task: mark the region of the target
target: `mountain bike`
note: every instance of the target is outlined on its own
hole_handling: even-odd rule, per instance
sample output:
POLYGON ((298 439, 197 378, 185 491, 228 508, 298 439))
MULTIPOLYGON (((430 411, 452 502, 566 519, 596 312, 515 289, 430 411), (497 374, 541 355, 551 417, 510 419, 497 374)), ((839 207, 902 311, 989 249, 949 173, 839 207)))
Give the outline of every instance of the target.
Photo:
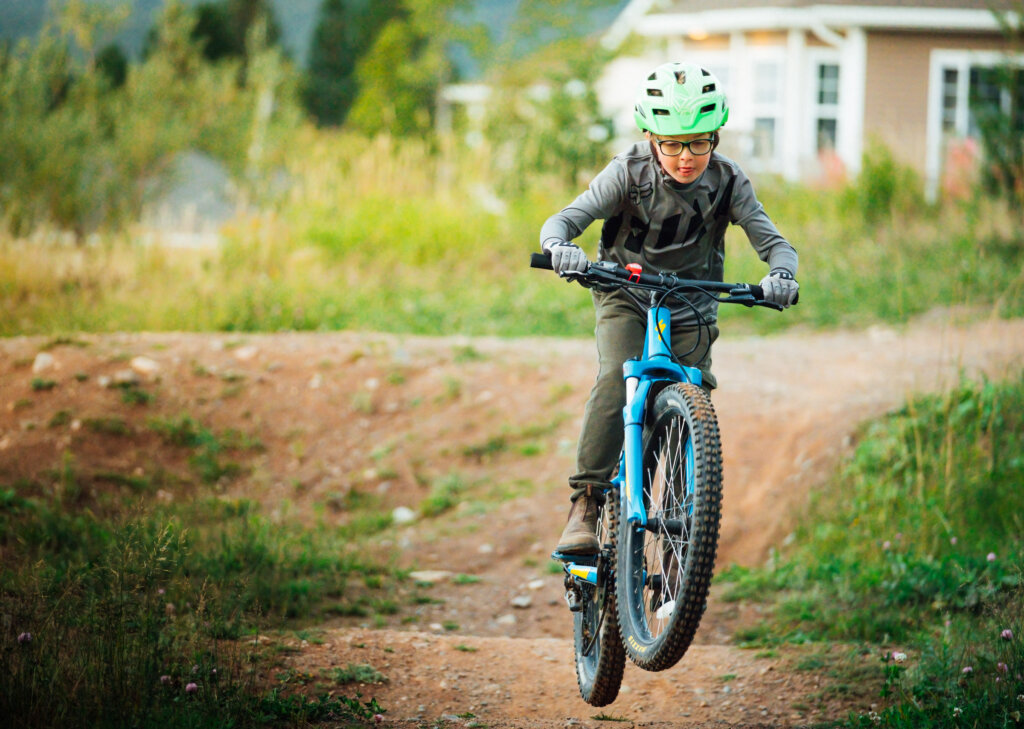
MULTIPOLYGON (((627 402, 623 408, 624 446, 598 519, 599 553, 592 556, 551 554, 563 564, 566 603, 573 614, 575 661, 581 698, 595 706, 609 705, 618 695, 627 658, 643 670, 660 671, 672 667, 682 658, 694 637, 706 605, 717 550, 722 500, 722 457, 717 415, 704 388, 700 370, 680 363, 670 349, 671 313, 665 302, 672 298, 691 304, 696 296, 709 296, 720 302, 783 309, 764 300, 761 288, 755 285, 684 279, 668 274, 645 274, 637 263, 623 267, 608 261, 591 262, 585 271, 565 276, 585 286, 607 291, 622 289, 648 312, 643 354, 623 363, 627 402), (647 304, 636 292, 648 292, 647 304)), ((549 256, 533 253, 531 267, 552 269, 549 256)), ((709 326, 698 314, 699 327, 709 326)))

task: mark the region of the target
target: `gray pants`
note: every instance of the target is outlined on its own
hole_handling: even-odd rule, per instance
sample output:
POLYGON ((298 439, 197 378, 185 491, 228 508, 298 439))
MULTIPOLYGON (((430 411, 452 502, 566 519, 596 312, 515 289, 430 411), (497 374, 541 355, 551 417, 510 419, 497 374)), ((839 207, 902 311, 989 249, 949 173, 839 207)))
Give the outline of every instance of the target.
MULTIPOLYGON (((593 294, 596 313, 595 335, 599 362, 599 372, 585 408, 582 427, 577 448, 577 471, 569 480, 574 500, 590 488, 610 488, 610 480, 618 463, 623 443, 622 409, 625 403, 625 385, 622 374, 622 365, 628 358, 642 356, 647 316, 638 311, 636 306, 622 294, 595 292, 593 294)), ((711 370, 710 346, 717 338, 720 330, 712 323, 708 329, 690 326, 672 327, 671 338, 672 350, 681 363, 701 369, 704 389, 709 392, 718 384, 711 370)))

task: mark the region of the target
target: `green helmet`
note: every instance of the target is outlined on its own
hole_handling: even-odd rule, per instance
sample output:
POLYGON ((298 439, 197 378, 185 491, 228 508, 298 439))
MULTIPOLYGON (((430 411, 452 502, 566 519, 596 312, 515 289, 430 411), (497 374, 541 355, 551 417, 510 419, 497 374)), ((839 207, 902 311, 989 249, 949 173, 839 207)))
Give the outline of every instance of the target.
POLYGON ((717 77, 694 63, 673 63, 660 65, 646 78, 640 89, 634 110, 634 119, 641 130, 660 135, 696 134, 715 131, 726 123, 729 115, 728 103, 717 77))

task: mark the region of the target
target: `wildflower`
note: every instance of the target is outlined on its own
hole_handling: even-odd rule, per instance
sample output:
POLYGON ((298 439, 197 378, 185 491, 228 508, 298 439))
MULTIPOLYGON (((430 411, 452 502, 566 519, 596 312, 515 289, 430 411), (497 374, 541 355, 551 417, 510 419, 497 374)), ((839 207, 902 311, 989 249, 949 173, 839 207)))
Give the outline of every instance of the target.
POLYGON ((164 588, 160 588, 157 590, 157 594, 162 596, 163 595, 165 594, 165 590, 164 588))
POLYGON ((997 670, 1002 673, 1007 673, 1008 671, 1008 665, 1002 662, 998 662, 1000 663, 997 663, 997 670))
POLYGON ((1013 633, 1011 629, 1004 629, 1000 635, 1003 640, 1009 641, 1013 639, 1013 633))
POLYGON ((884 550, 888 551, 891 547, 891 541, 887 540, 883 542, 882 546, 883 550, 884 550))
POLYGON ((378 713, 374 715, 373 720, 374 718, 375 723, 381 723, 384 719, 383 715, 378 713))
POLYGON ((872 723, 876 724, 876 725, 881 723, 881 716, 872 710, 868 713, 868 717, 872 723))
POLYGON ((162 685, 169 685, 171 681, 171 677, 168 675, 161 675, 159 680, 162 685))
POLYGON ((950 538, 950 544, 954 546, 957 544, 957 537, 954 536, 950 538))
POLYGON ((962 673, 967 676, 971 675, 973 672, 973 667, 969 666, 965 666, 962 670, 962 673))
POLYGON ((196 683, 190 681, 185 687, 185 692, 189 694, 193 694, 198 691, 198 687, 196 683))
POLYGON ((953 716, 954 718, 959 717, 963 714, 962 709, 959 707, 954 707, 953 712, 953 716))
POLYGON ((994 552, 990 552, 987 556, 987 560, 988 562, 992 562, 996 561, 996 555, 994 552))
POLYGON ((906 653, 902 652, 894 652, 892 655, 893 660, 897 663, 902 663, 906 661, 907 657, 906 653))
POLYGON ((198 665, 194 665, 192 669, 192 673, 196 675, 199 671, 199 667, 198 665))
POLYGON ((217 674, 217 670, 218 669, 215 668, 211 669, 211 674, 212 676, 216 676, 217 674))
POLYGON ((23 645, 32 642, 32 634, 29 632, 24 632, 19 635, 17 639, 18 643, 23 645))

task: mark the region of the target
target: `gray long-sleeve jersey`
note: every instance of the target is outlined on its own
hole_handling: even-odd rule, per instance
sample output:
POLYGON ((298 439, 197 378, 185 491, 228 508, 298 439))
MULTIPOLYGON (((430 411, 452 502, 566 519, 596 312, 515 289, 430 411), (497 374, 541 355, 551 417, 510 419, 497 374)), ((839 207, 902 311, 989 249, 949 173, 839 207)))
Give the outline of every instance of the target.
MULTIPOLYGON (((737 164, 714 151, 701 178, 685 186, 665 174, 649 143, 644 141, 617 155, 574 202, 544 222, 540 234, 541 248, 547 251, 555 242, 576 239, 595 219, 603 219, 598 258, 624 264, 639 263, 646 272, 667 272, 686 278, 722 281, 724 266, 724 234, 729 223, 741 225, 758 256, 769 265, 770 270, 783 269, 796 277, 798 262, 797 252, 780 234, 757 199, 749 179, 737 164)), ((694 302, 703 317, 711 323, 717 319, 717 303, 702 296, 694 302)), ((672 304, 674 323, 697 324, 697 317, 690 308, 672 304)))

